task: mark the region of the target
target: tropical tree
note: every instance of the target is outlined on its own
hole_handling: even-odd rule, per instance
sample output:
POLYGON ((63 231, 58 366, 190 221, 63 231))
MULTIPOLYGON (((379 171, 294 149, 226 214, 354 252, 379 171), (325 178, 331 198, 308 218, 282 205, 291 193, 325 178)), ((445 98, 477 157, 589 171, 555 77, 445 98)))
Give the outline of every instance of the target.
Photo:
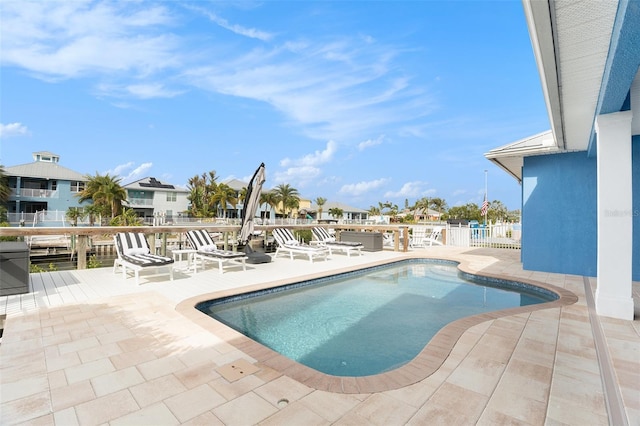
POLYGON ((11 194, 11 190, 9 186, 8 179, 5 173, 4 166, 0 165, 0 204, 3 204, 7 202, 11 194))
POLYGON ((188 186, 190 193, 187 198, 191 203, 190 214, 195 217, 215 217, 216 213, 215 209, 210 209, 212 204, 211 199, 216 190, 217 186, 216 182, 217 178, 215 171, 209 171, 208 173, 204 173, 201 175, 197 175, 189 179, 188 186))
POLYGON ((442 212, 447 210, 447 204, 445 200, 441 198, 435 197, 437 198, 431 198, 430 201, 430 205, 432 209, 436 210, 441 214, 443 213, 442 212))
POLYGON ((337 219, 343 218, 344 212, 341 208, 337 207, 335 207, 329 209, 329 214, 333 217, 337 219))
POLYGON ((134 210, 125 208, 121 214, 113 218, 110 222, 110 226, 141 226, 143 222, 142 218, 138 216, 134 210))
POLYGON ((502 202, 498 200, 493 200, 489 205, 487 213, 487 219, 494 223, 500 221, 506 221, 508 218, 508 210, 502 202))
POLYGON ((317 197, 315 201, 318 206, 317 219, 321 219, 323 210, 323 207, 327 200, 326 198, 321 197, 317 197))
POLYGON ((78 222, 78 220, 82 220, 87 214, 83 208, 79 207, 69 207, 65 215, 72 223, 72 226, 77 226, 78 222))
POLYGON ((121 213, 123 204, 127 197, 126 190, 120 185, 121 179, 114 176, 110 176, 108 173, 103 176, 97 173, 95 176, 86 175, 87 182, 84 190, 77 194, 80 202, 91 200, 96 204, 104 206, 106 211, 110 214, 112 219, 121 213))
POLYGON ((280 184, 274 188, 274 192, 276 195, 278 203, 282 203, 283 215, 289 217, 293 209, 298 207, 300 198, 297 189, 293 188, 288 184, 280 184), (287 216, 287 209, 289 209, 289 213, 287 216))
POLYGON ((458 219, 475 220, 480 221, 482 218, 480 208, 477 204, 473 203, 469 203, 464 205, 459 206, 455 206, 449 209, 448 213, 448 217, 452 219, 458 219))
POLYGON ((248 188, 247 187, 243 187, 238 193, 237 201, 240 203, 244 204, 248 192, 248 188))
POLYGON ((96 218, 101 218, 106 216, 109 214, 105 211, 104 207, 96 204, 90 204, 92 205, 85 206, 84 210, 88 216, 90 226, 94 226, 96 218))
POLYGON ((222 209, 224 213, 224 218, 228 217, 227 216, 227 210, 228 203, 235 207, 237 204, 237 198, 235 198, 236 194, 235 190, 226 184, 222 183, 217 186, 210 200, 210 207, 215 209, 216 207, 222 209))
MULTIPOLYGON (((268 205, 275 210, 277 207, 279 202, 278 199, 277 195, 272 191, 269 191, 261 193, 260 198, 260 203, 262 204, 266 204, 268 205)), ((263 211, 263 217, 262 217, 264 220, 264 213, 263 211)))
POLYGON ((427 215, 430 204, 430 199, 426 197, 422 197, 416 201, 413 207, 414 211, 414 220, 418 220, 418 213, 417 215, 418 210, 421 210, 425 215, 426 213, 427 215))

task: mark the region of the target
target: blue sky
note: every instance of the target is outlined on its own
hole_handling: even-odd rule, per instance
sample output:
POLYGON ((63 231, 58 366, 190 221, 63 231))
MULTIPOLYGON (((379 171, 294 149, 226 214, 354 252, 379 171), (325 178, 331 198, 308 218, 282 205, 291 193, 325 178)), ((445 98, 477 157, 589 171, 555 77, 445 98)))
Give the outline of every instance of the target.
POLYGON ((32 151, 51 151, 61 156, 61 165, 84 174, 107 173, 121 177, 124 184, 150 175, 164 182, 186 187, 188 178, 215 170, 220 182, 231 177, 247 181, 262 161, 266 164, 268 189, 284 182, 296 188, 304 199, 322 197, 364 209, 389 201, 401 207, 422 197, 443 197, 450 206, 482 201, 487 171, 489 200, 499 199, 511 209, 520 208, 520 188, 516 181, 484 158, 484 152, 550 128, 521 3, 514 1, 239 1, 235 2, 203 1, 91 1, 53 2, 3 1, 0 54, 0 163, 7 167, 31 162, 32 151))

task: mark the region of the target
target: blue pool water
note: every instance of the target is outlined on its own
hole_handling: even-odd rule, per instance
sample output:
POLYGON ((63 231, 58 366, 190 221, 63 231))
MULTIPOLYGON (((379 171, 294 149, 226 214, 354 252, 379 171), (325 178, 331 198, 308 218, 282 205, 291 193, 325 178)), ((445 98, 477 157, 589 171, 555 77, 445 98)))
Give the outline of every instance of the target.
POLYGON ((443 326, 459 318, 490 311, 545 302, 556 299, 553 293, 520 284, 518 291, 509 288, 509 282, 494 280, 491 286, 479 285, 462 277, 454 263, 412 260, 320 280, 311 281, 248 295, 199 303, 198 309, 249 337, 294 360, 324 373, 339 376, 361 376, 377 374, 399 367, 414 358, 443 326))

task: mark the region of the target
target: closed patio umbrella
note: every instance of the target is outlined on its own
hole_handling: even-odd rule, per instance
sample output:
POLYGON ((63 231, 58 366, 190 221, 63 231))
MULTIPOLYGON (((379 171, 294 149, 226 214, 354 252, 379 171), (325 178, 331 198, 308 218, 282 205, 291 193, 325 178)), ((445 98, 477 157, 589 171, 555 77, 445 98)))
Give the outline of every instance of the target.
POLYGON ((248 244, 252 236, 254 229, 254 218, 258 206, 262 188, 265 178, 265 166, 262 162, 250 181, 248 186, 244 204, 241 215, 242 223, 239 237, 239 241, 245 245, 245 251, 250 259, 246 260, 250 263, 266 263, 271 260, 270 256, 263 253, 258 253, 253 251, 248 244))

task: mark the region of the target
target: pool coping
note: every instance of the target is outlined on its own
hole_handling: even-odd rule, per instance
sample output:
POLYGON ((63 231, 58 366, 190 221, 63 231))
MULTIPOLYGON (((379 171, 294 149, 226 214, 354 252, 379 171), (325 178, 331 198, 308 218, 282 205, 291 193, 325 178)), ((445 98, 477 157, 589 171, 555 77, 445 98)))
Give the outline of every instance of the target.
POLYGON ((504 317, 570 305, 578 302, 578 297, 572 292, 562 288, 534 280, 497 274, 483 274, 472 269, 469 261, 452 256, 431 256, 427 254, 409 253, 401 258, 376 261, 353 268, 346 267, 330 271, 330 275, 352 272, 357 270, 394 263, 405 260, 423 259, 455 261, 462 272, 479 277, 518 282, 542 288, 558 295, 558 299, 550 302, 513 308, 470 316, 452 322, 440 329, 416 357, 407 363, 393 370, 379 374, 359 377, 350 377, 329 375, 303 365, 249 338, 241 333, 201 312, 194 306, 204 301, 258 291, 302 281, 311 280, 328 276, 327 272, 305 275, 238 288, 202 294, 182 301, 174 309, 198 325, 254 359, 260 364, 264 365, 314 389, 343 394, 367 394, 399 389, 424 380, 438 370, 448 357, 461 336, 470 328, 481 323, 504 317))

